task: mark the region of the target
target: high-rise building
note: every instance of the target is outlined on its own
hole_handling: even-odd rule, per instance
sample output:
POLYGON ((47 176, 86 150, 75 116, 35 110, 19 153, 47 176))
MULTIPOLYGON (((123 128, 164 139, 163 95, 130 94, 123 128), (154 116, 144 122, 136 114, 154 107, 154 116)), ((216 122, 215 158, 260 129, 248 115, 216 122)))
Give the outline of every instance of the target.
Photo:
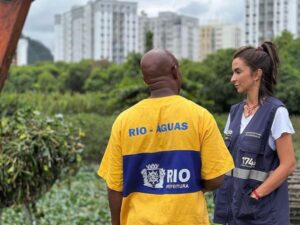
POLYGON ((257 46, 266 40, 271 40, 275 37, 280 35, 284 31, 288 31, 292 33, 295 37, 299 36, 299 25, 300 9, 299 11, 300 0, 246 0, 245 23, 245 43, 248 44, 257 46))
POLYGON ((198 19, 192 17, 180 15, 172 12, 160 12, 158 17, 148 17, 144 12, 139 18, 139 52, 145 52, 145 36, 148 30, 153 33, 153 48, 163 48, 168 50, 174 54, 176 58, 181 59, 185 59, 198 60, 198 51, 197 51, 199 42, 198 39, 199 35, 198 34, 198 19))
POLYGON ((68 12, 55 16, 55 60, 57 61, 61 60, 69 62, 77 62, 83 59, 92 59, 96 60, 105 59, 119 63, 123 62, 129 52, 136 52, 138 49, 138 27, 137 4, 136 2, 127 2, 112 0, 97 0, 88 2, 86 5, 78 7, 74 7, 68 12))
POLYGON ((297 2, 297 6, 296 8, 297 10, 296 9, 297 21, 297 36, 300 37, 300 1, 298 0, 297 2))
POLYGON ((236 48, 240 47, 241 43, 241 30, 238 26, 230 24, 224 24, 217 21, 213 21, 215 22, 209 22, 211 23, 205 25, 201 25, 199 29, 199 42, 200 40, 199 49, 199 60, 201 60, 205 59, 207 55, 213 53, 219 49, 230 48, 236 48))
POLYGON ((16 65, 20 66, 27 65, 28 65, 28 53, 29 43, 28 39, 21 37, 18 42, 16 52, 16 65))

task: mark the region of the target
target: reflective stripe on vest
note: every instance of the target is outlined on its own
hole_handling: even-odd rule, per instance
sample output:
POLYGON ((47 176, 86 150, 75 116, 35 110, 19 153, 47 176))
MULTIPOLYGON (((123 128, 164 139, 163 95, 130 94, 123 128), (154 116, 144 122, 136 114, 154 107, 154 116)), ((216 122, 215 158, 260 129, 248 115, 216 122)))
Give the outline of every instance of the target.
POLYGON ((238 168, 234 168, 234 169, 226 173, 227 176, 231 176, 242 179, 250 179, 260 181, 265 181, 267 177, 268 177, 270 173, 260 171, 256 170, 250 170, 238 168))

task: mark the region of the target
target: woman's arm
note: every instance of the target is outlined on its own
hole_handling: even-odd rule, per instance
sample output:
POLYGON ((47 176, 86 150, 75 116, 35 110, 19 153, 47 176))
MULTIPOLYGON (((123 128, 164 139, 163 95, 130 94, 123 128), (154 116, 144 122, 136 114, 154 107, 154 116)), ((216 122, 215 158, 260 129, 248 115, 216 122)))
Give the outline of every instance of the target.
MULTIPOLYGON (((274 142, 276 143, 277 153, 279 158, 280 164, 271 174, 256 190, 256 193, 260 196, 258 197, 263 197, 269 194, 281 185, 287 178, 295 169, 296 167, 296 163, 293 145, 292 140, 292 135, 288 133, 284 133, 274 142)), ((257 199, 257 197, 252 191, 251 196, 252 197, 257 199)))

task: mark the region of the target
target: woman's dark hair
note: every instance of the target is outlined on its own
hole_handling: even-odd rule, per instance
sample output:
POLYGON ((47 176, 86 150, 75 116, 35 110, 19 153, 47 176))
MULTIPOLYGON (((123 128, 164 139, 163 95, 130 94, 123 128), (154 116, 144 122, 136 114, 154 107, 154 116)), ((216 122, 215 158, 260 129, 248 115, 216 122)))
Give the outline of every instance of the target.
POLYGON ((262 75, 261 82, 259 90, 258 100, 259 104, 263 98, 267 96, 272 96, 274 91, 274 86, 276 85, 277 81, 279 62, 280 64, 275 44, 269 41, 265 41, 262 45, 256 48, 249 46, 243 47, 237 50, 233 55, 233 59, 238 58, 242 59, 250 68, 253 72, 258 69, 262 69, 262 75))

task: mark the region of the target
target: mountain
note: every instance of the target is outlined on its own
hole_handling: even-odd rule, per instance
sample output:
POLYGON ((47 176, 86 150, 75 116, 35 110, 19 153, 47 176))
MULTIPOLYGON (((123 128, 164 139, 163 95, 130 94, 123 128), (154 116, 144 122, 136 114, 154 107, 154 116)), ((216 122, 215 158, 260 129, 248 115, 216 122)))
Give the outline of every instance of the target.
POLYGON ((28 40, 28 64, 33 64, 42 61, 53 61, 53 56, 49 49, 44 45, 40 42, 27 37, 22 37, 25 38, 28 40))

